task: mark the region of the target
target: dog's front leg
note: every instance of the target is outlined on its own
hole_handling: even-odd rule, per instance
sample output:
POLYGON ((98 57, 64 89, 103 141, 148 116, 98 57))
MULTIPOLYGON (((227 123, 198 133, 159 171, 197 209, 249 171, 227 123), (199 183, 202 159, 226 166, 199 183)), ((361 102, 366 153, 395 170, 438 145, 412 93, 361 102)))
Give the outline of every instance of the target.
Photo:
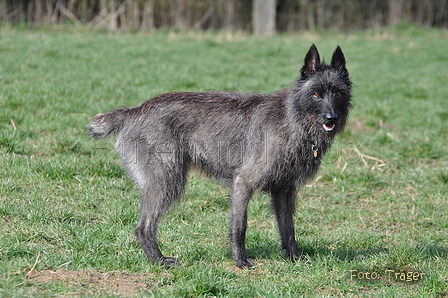
POLYGON ((245 244, 245 240, 247 225, 247 210, 248 204, 253 192, 253 190, 244 178, 237 176, 234 182, 233 191, 231 201, 230 230, 230 237, 232 248, 232 257, 237 267, 246 267, 250 268, 254 266, 253 261, 247 258, 245 244))
POLYGON ((283 187, 276 191, 271 190, 271 197, 276 217, 281 238, 282 246, 286 251, 289 257, 294 261, 300 258, 300 254, 298 248, 295 238, 294 231, 294 227, 293 216, 295 209, 295 204, 296 192, 294 187, 283 187))

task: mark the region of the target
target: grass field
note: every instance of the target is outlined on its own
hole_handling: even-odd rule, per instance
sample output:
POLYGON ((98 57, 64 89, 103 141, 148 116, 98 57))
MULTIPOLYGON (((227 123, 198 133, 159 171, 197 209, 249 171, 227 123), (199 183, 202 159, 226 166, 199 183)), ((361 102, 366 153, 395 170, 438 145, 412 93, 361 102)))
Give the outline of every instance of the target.
POLYGON ((225 297, 448 297, 448 31, 401 26, 396 28, 347 35, 333 32, 317 34, 287 34, 261 40, 241 33, 210 32, 194 33, 116 34, 65 30, 47 31, 6 30, 0 32, 0 297, 97 297, 130 296, 225 297), (271 92, 290 85, 297 78, 305 53, 313 42, 327 60, 338 43, 347 57, 347 66, 354 84, 354 107, 346 130, 327 157, 315 180, 299 192, 295 219, 298 243, 313 265, 288 262, 282 250, 266 194, 255 195, 249 207, 248 254, 258 263, 254 270, 241 270, 233 266, 228 238, 227 189, 197 173, 192 173, 184 197, 163 220, 158 237, 164 255, 180 258, 182 266, 169 270, 148 264, 132 233, 140 212, 138 191, 125 175, 113 148, 113 140, 94 142, 86 135, 85 128, 95 114, 123 105, 135 106, 152 96, 169 91, 233 90, 271 92), (403 281, 409 272, 417 272, 418 281, 403 281))

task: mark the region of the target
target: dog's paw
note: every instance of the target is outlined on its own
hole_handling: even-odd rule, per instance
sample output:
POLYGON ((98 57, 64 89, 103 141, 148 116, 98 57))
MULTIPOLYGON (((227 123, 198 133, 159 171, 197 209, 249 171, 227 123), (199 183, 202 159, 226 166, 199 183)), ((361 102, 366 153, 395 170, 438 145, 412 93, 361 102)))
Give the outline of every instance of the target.
POLYGON ((287 249, 287 255, 288 255, 290 260, 293 262, 299 261, 303 258, 302 257, 298 250, 296 249, 289 251, 287 249))
POLYGON ((240 268, 244 268, 251 269, 255 268, 255 263, 250 259, 247 259, 243 260, 237 260, 235 261, 235 265, 240 268))
POLYGON ((161 260, 161 265, 167 268, 173 268, 180 265, 180 263, 177 259, 170 257, 163 257, 161 260))

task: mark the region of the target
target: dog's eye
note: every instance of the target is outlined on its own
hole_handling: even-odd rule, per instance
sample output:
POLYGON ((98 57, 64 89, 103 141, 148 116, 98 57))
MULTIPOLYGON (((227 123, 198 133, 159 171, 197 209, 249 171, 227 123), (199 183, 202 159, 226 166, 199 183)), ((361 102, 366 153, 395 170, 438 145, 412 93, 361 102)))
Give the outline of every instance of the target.
POLYGON ((334 94, 336 98, 337 97, 338 98, 342 96, 343 95, 339 92, 338 92, 334 94))
POLYGON ((320 97, 320 93, 316 92, 313 94, 314 99, 315 98, 319 98, 320 97))

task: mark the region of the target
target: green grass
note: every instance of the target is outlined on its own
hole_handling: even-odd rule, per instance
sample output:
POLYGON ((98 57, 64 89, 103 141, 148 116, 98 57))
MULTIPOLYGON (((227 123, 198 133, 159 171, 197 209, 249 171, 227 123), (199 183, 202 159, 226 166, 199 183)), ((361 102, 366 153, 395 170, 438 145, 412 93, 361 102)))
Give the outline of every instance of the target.
POLYGON ((168 296, 291 297, 304 296, 327 297, 444 297, 448 292, 448 75, 448 33, 438 29, 401 28, 371 32, 360 32, 349 35, 326 33, 319 35, 281 35, 261 40, 239 33, 206 32, 200 33, 115 34, 72 31, 37 31, 5 30, 0 32, 0 297, 116 296, 113 287, 87 280, 42 282, 24 277, 38 260, 34 272, 54 271, 107 272, 116 276, 137 274, 148 286, 123 292, 140 296, 168 296), (111 140, 94 142, 85 134, 85 127, 95 114, 123 105, 134 106, 155 95, 170 91, 233 90, 271 92, 290 85, 297 77, 304 56, 311 43, 315 43, 323 56, 329 58, 337 43, 343 48, 353 83, 354 107, 346 131, 328 155, 314 182, 298 193, 296 221, 297 239, 313 266, 289 263, 282 252, 267 195, 254 196, 249 208, 248 253, 258 263, 255 270, 241 270, 233 267, 228 240, 228 194, 222 186, 193 172, 184 197, 163 220, 158 234, 162 251, 181 260, 182 266, 167 270, 148 264, 132 233, 140 212, 138 192, 121 168, 111 140), (384 273, 388 269, 398 271, 419 271, 426 274, 422 281, 409 283, 386 279, 371 281, 350 279, 350 270, 384 273))

